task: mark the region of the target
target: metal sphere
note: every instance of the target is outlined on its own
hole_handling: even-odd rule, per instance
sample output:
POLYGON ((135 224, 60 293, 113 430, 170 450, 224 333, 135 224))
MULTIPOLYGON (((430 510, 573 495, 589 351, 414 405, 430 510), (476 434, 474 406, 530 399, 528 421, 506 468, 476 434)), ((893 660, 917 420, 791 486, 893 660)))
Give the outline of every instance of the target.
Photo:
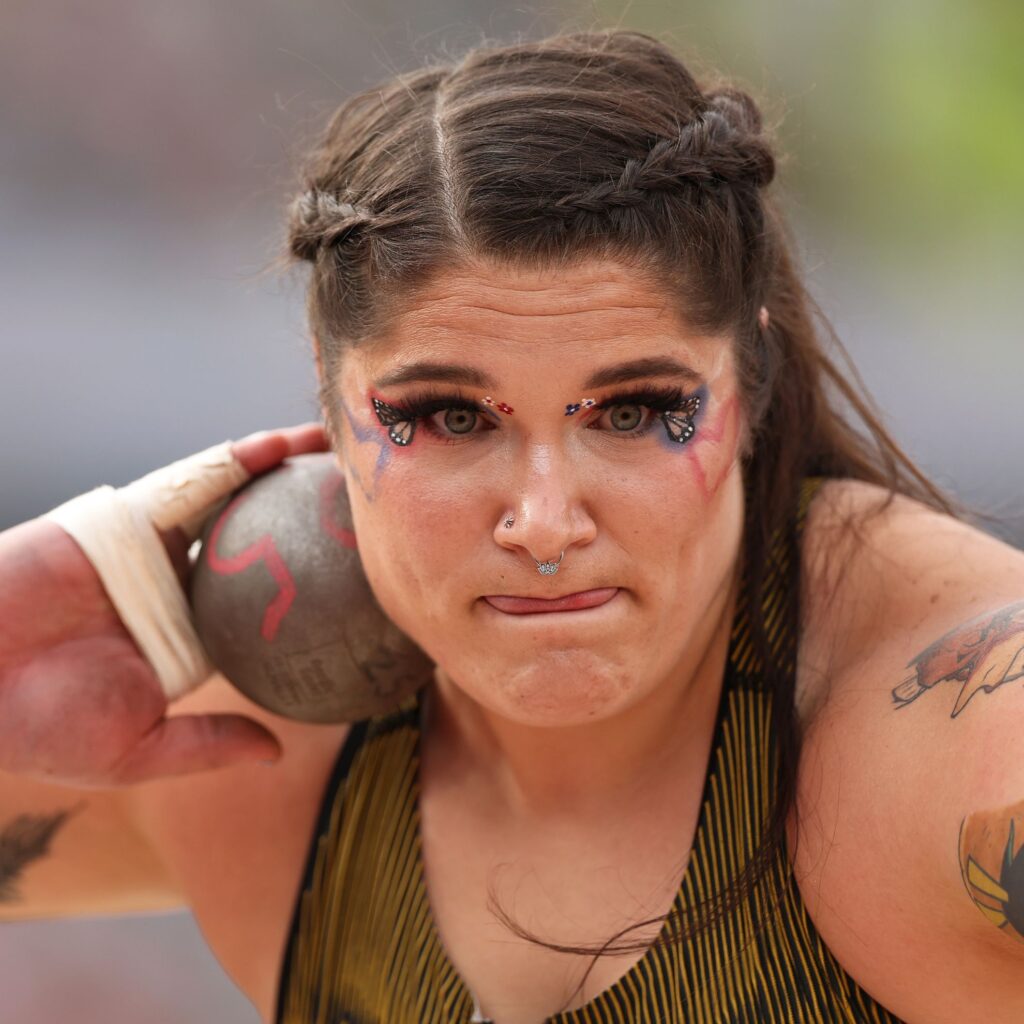
POLYGON ((384 613, 373 595, 360 563, 343 477, 331 453, 296 456, 241 488, 207 521, 190 582, 190 601, 197 631, 213 665, 254 702, 278 714, 301 721, 327 723, 354 721, 393 709, 430 679, 433 663, 384 613))

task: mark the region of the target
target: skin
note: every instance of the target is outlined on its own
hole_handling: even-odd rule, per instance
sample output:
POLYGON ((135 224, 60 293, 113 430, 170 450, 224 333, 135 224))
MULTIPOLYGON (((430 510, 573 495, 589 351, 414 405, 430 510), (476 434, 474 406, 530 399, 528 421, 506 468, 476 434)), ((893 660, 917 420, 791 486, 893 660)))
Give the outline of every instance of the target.
MULTIPOLYGON (((500 1024, 536 1022, 566 1003, 588 963, 513 940, 485 905, 491 881, 518 920, 549 940, 601 941, 629 922, 665 912, 676 891, 695 828, 732 608, 742 508, 737 459, 745 438, 728 339, 694 338, 623 268, 601 265, 532 279, 494 270, 450 275, 420 296, 396 336, 350 356, 332 387, 332 413, 368 572, 388 612, 432 654, 440 667, 428 697, 418 799, 431 913, 457 970, 500 1024), (495 379, 485 393, 515 408, 478 445, 418 439, 405 450, 389 443, 366 398, 379 374, 438 354, 484 365, 495 379), (661 346, 705 375, 708 400, 692 443, 673 447, 659 430, 637 441, 607 437, 564 405, 598 393, 584 383, 593 369, 661 346), (559 594, 604 583, 624 588, 623 601, 590 614, 505 621, 480 604, 482 593, 559 594), (553 557, 564 545, 566 560, 553 578, 537 575, 533 559, 553 557)), ((1016 873, 1024 827, 1020 757, 1019 608, 1024 595, 1024 556, 970 527, 900 498, 876 517, 881 488, 837 479, 811 505, 801 562, 805 580, 796 695, 804 737, 798 778, 801 816, 790 815, 788 851, 810 919, 840 966, 901 1020, 933 1022, 1024 1020, 1020 941, 997 916, 1020 905, 1016 873), (971 865, 972 858, 1008 895, 998 894, 971 865), (1002 882, 1007 848, 1015 871, 1002 882)), ((79 797, 67 788, 25 778, 3 787, 0 841, 8 843, 7 880, 20 898, 4 915, 191 908, 219 960, 269 1022, 289 922, 323 791, 347 727, 310 727, 262 712, 219 677, 177 701, 154 738, 112 781, 146 783, 90 793, 88 806, 54 831, 51 857, 40 838, 79 797), (249 763, 270 738, 284 753, 270 770, 249 763)), ((35 522, 0 536, 9 598, 0 631, 50 686, 73 666, 102 671, 103 693, 119 680, 132 685, 136 710, 139 680, 116 671, 139 660, 71 542, 35 522), (60 659, 55 638, 83 636, 95 657, 60 659), (19 567, 36 603, 18 599, 19 567), (117 640, 117 657, 106 656, 96 640, 117 640), (25 557, 42 540, 43 566, 25 557)), ((82 750, 98 762, 92 737, 135 735, 94 701, 73 706, 103 725, 60 747, 59 777, 82 778, 82 750)), ((575 1005, 616 981, 635 958, 602 958, 575 1005)), ((15 722, 1 748, 14 766, 34 737, 15 722)), ((260 440, 264 469, 288 452, 278 436, 274 458, 260 440)), ((17 673, 3 690, 16 697, 17 673)))
POLYGON ((427 651, 438 667, 430 696, 432 731, 451 757, 466 756, 509 806, 579 808, 632 794, 688 736, 711 729, 707 711, 720 687, 725 637, 731 620, 744 509, 739 456, 743 433, 730 338, 698 335, 681 322, 660 294, 623 265, 602 261, 567 270, 523 272, 480 266, 449 273, 422 291, 386 337, 347 352, 330 390, 337 407, 325 410, 337 427, 361 556, 372 587, 388 615, 427 651), (492 378, 486 387, 459 386, 458 393, 479 402, 491 395, 516 411, 450 443, 419 426, 410 446, 396 447, 373 413, 371 395, 399 405, 424 384, 380 386, 383 376, 417 361, 468 364, 492 378), (643 383, 680 386, 686 396, 704 388, 696 435, 683 446, 669 441, 659 421, 640 439, 613 431, 608 410, 565 416, 566 405, 584 395, 598 400, 643 383), (546 615, 509 616, 482 600, 487 594, 551 597, 599 587, 619 587, 614 599, 598 609, 546 615), (597 369, 645 357, 675 357, 696 372, 697 378, 651 377, 598 389, 585 382, 597 369), (566 552, 557 576, 539 576, 534 562, 557 558, 566 552))
POLYGON ((1021 840, 1024 836, 1024 800, 1009 807, 977 812, 963 819, 958 838, 958 853, 964 886, 970 898, 986 918, 1009 938, 1017 942, 1024 942, 1024 907, 1022 903, 1022 884, 1021 840))

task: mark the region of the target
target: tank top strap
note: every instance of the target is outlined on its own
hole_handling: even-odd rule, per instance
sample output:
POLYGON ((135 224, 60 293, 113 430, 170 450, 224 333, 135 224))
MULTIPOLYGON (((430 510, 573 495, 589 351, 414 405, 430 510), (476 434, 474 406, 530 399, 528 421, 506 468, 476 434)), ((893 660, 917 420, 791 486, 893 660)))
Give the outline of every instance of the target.
POLYGON ((307 855, 289 927, 288 938, 279 979, 276 1003, 275 1021, 283 1021, 285 1017, 285 1006, 290 980, 295 973, 300 925, 303 915, 309 913, 308 896, 317 889, 316 869, 324 854, 323 844, 332 831, 332 819, 338 812, 343 802, 344 791, 358 755, 374 740, 402 727, 417 726, 419 715, 419 693, 417 692, 392 711, 354 722, 341 744, 330 774, 321 795, 318 813, 307 855))

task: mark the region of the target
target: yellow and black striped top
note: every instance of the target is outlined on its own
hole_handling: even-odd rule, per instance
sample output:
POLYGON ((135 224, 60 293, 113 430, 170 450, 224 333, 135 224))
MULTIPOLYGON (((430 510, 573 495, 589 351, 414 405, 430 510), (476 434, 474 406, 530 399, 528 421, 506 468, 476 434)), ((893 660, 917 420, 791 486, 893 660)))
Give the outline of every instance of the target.
MULTIPOLYGON (((421 857, 418 811, 418 700, 413 698, 397 711, 355 724, 340 753, 323 801, 293 919, 278 997, 277 1024, 466 1024, 475 1019, 473 996, 447 957, 430 912, 421 857)), ((548 1024, 725 1024, 796 1024, 800 1022, 900 1022, 846 974, 819 936, 805 908, 785 853, 780 850, 754 890, 706 932, 666 945, 653 945, 617 982, 582 1007, 550 1017, 548 1024)), ((694 846, 673 907, 680 914, 723 887, 750 858, 769 809, 777 762, 770 723, 771 695, 761 683, 759 662, 750 643, 745 587, 737 606, 694 846)), ((798 579, 800 530, 816 481, 806 481, 791 530, 777 540, 769 565, 763 615, 773 649, 795 651, 793 604, 798 579)))

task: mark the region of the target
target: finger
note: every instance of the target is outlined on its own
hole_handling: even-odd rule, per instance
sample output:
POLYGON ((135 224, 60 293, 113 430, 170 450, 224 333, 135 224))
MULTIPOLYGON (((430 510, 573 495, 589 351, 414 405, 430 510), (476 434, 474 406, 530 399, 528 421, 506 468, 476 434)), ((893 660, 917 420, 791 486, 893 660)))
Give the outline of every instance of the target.
POLYGON ((251 473, 234 457, 230 442, 223 442, 157 469, 119 489, 117 493, 124 504, 142 512, 159 531, 180 525, 191 536, 194 520, 217 502, 251 479, 251 473))
POLYGON ((324 425, 318 421, 287 429, 283 432, 289 442, 289 454, 295 455, 327 450, 329 446, 329 439, 324 425))
MULTIPOLYGON (((324 428, 320 423, 315 422, 274 431, 260 431, 230 445, 231 455, 239 462, 250 477, 266 472, 290 456, 327 450, 329 446, 324 428)), ((189 571, 188 550, 191 542, 199 533, 208 513, 213 508, 213 503, 179 524, 181 528, 171 527, 160 532, 178 576, 184 587, 189 571)))
POLYGON ((282 747, 275 735, 256 721, 239 714, 205 714, 165 717, 150 730, 136 747, 117 764, 111 774, 114 783, 127 785, 159 778, 212 770, 255 761, 276 761, 281 757, 282 747))
POLYGON ((323 426, 316 422, 295 427, 272 431, 261 431, 241 439, 232 445, 232 453, 250 474, 255 475, 266 472, 291 455, 327 450, 328 444, 323 426))

